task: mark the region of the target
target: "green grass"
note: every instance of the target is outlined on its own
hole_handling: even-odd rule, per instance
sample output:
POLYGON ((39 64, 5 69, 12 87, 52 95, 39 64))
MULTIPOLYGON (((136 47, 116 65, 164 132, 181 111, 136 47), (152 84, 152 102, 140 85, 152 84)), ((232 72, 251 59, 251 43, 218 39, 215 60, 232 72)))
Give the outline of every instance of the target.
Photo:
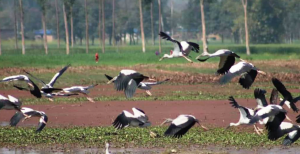
MULTIPOLYGON (((274 142, 267 139, 267 135, 258 136, 254 132, 250 133, 246 131, 236 131, 234 128, 225 130, 224 128, 213 128, 208 131, 204 131, 198 127, 194 127, 185 135, 180 139, 162 136, 167 127, 152 127, 144 129, 138 128, 126 128, 123 130, 117 131, 112 127, 75 127, 51 128, 47 127, 40 133, 35 133, 35 128, 24 128, 0 127, 0 146, 12 146, 16 147, 44 145, 48 146, 60 144, 61 145, 67 144, 72 145, 76 145, 84 147, 103 147, 105 142, 110 142, 116 147, 145 147, 149 148, 154 147, 176 147, 179 145, 183 146, 200 145, 204 146, 209 145, 231 146, 251 148, 252 147, 265 147, 281 145, 282 139, 274 142), (154 138, 150 137, 149 132, 151 131, 158 132, 156 133, 162 137, 154 138)), ((294 143, 298 146, 299 142, 294 143)))
MULTIPOLYGON (((64 48, 49 48, 49 54, 45 55, 43 49, 27 49, 26 55, 21 55, 21 50, 8 49, 1 52, 3 52, 0 58, 0 68, 13 67, 43 67, 48 68, 70 64, 74 66, 92 65, 93 66, 105 65, 120 66, 130 66, 140 64, 162 64, 187 63, 186 59, 180 58, 176 58, 171 60, 167 59, 160 62, 157 60, 163 55, 157 56, 155 55, 155 51, 159 50, 157 46, 147 46, 147 53, 142 53, 140 46, 123 46, 118 48, 116 47, 106 47, 106 53, 102 54, 99 47, 94 46, 90 48, 89 54, 85 54, 85 49, 81 47, 77 47, 70 50, 70 55, 66 55, 64 48), (98 65, 94 61, 94 54, 98 51, 100 59, 98 65)), ((210 48, 211 52, 223 48, 227 48, 240 54, 242 58, 250 60, 260 60, 283 59, 300 59, 300 55, 298 54, 300 50, 300 45, 253 45, 252 56, 245 56, 245 49, 243 45, 211 45, 210 48)), ((169 45, 164 45, 162 49, 163 53, 169 53, 173 46, 169 45)), ((197 61, 195 59, 198 54, 192 52, 190 56, 192 57, 193 61, 197 61)), ((218 58, 213 59, 209 61, 213 62, 217 62, 218 58)))

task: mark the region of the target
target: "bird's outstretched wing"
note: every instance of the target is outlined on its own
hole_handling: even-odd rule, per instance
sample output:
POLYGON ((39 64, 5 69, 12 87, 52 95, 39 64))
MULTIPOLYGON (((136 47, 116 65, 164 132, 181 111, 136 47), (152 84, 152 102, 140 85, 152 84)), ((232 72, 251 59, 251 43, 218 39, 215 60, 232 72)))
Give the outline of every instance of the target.
POLYGON ((38 133, 42 131, 46 125, 48 121, 48 118, 46 114, 43 114, 40 118, 37 129, 36 128, 36 133, 38 133))
POLYGON ((129 126, 129 122, 127 118, 124 113, 123 111, 114 121, 113 123, 112 123, 115 128, 118 129, 123 129, 125 127, 129 126))
POLYGON ((52 87, 53 87, 57 79, 69 68, 70 64, 66 66, 57 73, 56 73, 48 84, 49 85, 52 87))
POLYGON ((23 113, 21 112, 16 112, 14 116, 10 119, 10 126, 16 126, 20 121, 21 120, 25 117, 23 113))
POLYGON ((254 96, 258 105, 262 107, 264 107, 268 105, 268 104, 266 100, 265 95, 266 91, 262 89, 258 88, 257 87, 254 91, 254 96))
POLYGON ((294 102, 295 103, 293 98, 291 94, 281 82, 276 78, 272 78, 272 82, 273 84, 279 92, 283 95, 284 99, 290 102, 290 105, 292 109, 294 112, 298 112, 300 110, 295 106, 294 102))
POLYGON ((167 34, 163 32, 160 32, 159 34, 161 38, 162 36, 162 39, 165 39, 172 42, 177 44, 178 45, 181 52, 183 51, 183 49, 180 42, 172 38, 167 34))
POLYGON ((34 76, 30 73, 24 70, 23 69, 24 72, 33 78, 40 82, 45 86, 47 85, 44 81, 34 76))
POLYGON ((242 115, 242 116, 246 117, 250 119, 252 116, 250 113, 248 108, 244 107, 239 105, 233 97, 234 96, 230 96, 228 100, 229 100, 231 105, 233 106, 231 107, 238 108, 240 112, 242 115))
POLYGON ((193 48, 191 49, 197 53, 199 53, 200 48, 199 45, 199 44, 192 42, 186 42, 193 48))
POLYGON ((220 58, 219 69, 217 71, 218 74, 224 74, 228 72, 230 68, 234 65, 235 61, 235 57, 231 56, 226 56, 228 57, 224 56, 221 56, 220 58))
POLYGON ((137 86, 137 84, 135 80, 131 79, 128 83, 127 87, 126 85, 125 94, 127 98, 129 98, 133 97, 134 94, 136 90, 137 86))
POLYGON ((243 88, 248 89, 249 89, 254 82, 257 75, 257 70, 251 69, 251 70, 245 73, 240 77, 239 81, 240 85, 242 85, 243 88))
POLYGON ((278 96, 278 90, 274 89, 273 89, 271 93, 270 100, 270 104, 277 104, 278 96))

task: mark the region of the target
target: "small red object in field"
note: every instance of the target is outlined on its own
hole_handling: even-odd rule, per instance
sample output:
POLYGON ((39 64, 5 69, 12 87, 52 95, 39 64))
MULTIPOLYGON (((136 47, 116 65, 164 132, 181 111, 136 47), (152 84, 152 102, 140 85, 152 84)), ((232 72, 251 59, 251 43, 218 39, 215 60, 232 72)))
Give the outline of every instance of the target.
POLYGON ((95 54, 95 59, 96 63, 98 63, 99 57, 98 53, 95 54))
POLYGON ((172 49, 171 51, 170 49, 170 55, 174 54, 173 53, 172 49))

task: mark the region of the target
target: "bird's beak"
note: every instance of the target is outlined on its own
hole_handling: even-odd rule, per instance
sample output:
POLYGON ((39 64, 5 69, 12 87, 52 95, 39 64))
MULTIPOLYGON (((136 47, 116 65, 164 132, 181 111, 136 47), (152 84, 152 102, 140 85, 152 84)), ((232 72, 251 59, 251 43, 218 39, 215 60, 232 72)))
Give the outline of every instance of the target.
POLYGON ((150 78, 147 80, 152 81, 157 81, 154 79, 150 78))
POLYGON ((32 83, 28 83, 29 86, 33 88, 34 88, 34 87, 32 83))
POLYGON ((224 129, 226 130, 230 128, 230 125, 229 125, 224 129))
POLYGON ((197 59, 195 60, 200 59, 201 55, 202 56, 201 54, 195 58, 197 59))
POLYGON ((240 62, 241 61, 248 63, 249 62, 245 60, 240 58, 240 62))
POLYGON ((106 83, 108 84, 112 83, 115 79, 114 78, 109 81, 106 83))
POLYGON ((259 73, 263 75, 267 75, 265 72, 258 70, 258 74, 259 73))
POLYGON ((286 119, 292 122, 292 121, 286 114, 286 119))
POLYGON ((208 131, 209 129, 203 125, 199 124, 204 130, 208 131))
POLYGON ((166 117, 164 122, 159 125, 162 126, 166 123, 167 123, 168 119, 167 121, 166 117))
POLYGON ((152 96, 151 92, 148 90, 146 90, 146 93, 150 96, 152 96))

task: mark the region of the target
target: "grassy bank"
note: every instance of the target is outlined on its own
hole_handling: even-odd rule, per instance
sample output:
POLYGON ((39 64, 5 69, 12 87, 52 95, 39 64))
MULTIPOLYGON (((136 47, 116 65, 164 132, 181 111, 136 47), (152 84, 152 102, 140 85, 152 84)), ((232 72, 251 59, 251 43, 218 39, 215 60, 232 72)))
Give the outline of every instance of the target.
MULTIPOLYGON (((18 147, 27 146, 45 145, 45 146, 70 144, 71 145, 78 145, 84 147, 103 147, 105 142, 110 142, 115 147, 145 147, 149 148, 154 147, 176 147, 179 145, 183 146, 198 145, 204 145, 202 146, 211 145, 229 146, 246 147, 256 147, 258 146, 263 147, 281 145, 282 139, 274 142, 267 139, 267 135, 259 136, 246 128, 249 131, 239 131, 235 129, 213 128, 208 131, 204 131, 198 127, 193 128, 185 135, 180 139, 162 136, 163 134, 167 127, 151 127, 146 129, 134 128, 127 128, 123 130, 117 131, 112 127, 79 127, 57 128, 45 128, 42 132, 37 134, 34 132, 36 128, 22 128, 0 127, 0 143, 1 147, 10 146, 18 147), (150 131, 154 131, 162 137, 152 138, 149 134, 150 131)), ((298 145, 299 141, 293 144, 298 145)))

